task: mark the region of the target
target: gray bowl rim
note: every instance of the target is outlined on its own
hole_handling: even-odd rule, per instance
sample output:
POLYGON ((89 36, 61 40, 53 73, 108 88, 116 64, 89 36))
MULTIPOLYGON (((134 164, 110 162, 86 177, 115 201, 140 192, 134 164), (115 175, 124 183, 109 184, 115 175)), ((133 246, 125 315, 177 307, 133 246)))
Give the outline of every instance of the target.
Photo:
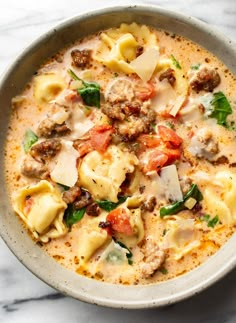
MULTIPOLYGON (((32 261, 26 254, 22 254, 20 249, 13 239, 5 230, 5 226, 0 226, 0 232, 1 236, 9 248, 25 267, 26 267, 36 276, 50 286, 69 296, 85 302, 109 307, 135 309, 158 307, 172 304, 190 297, 199 293, 219 280, 235 267, 236 263, 236 254, 229 252, 231 244, 235 244, 236 240, 235 235, 214 255, 209 258, 204 264, 189 272, 181 276, 166 282, 152 285, 136 286, 125 286, 103 283, 84 277, 78 278, 81 288, 78 290, 71 288, 66 280, 62 282, 53 279, 52 275, 47 275, 47 271, 37 268, 37 264, 32 261), (170 288, 170 292, 163 297, 157 294, 161 285, 166 289, 170 288), (197 274, 197 278, 195 284, 188 285, 189 281, 197 274), (215 268, 215 271, 209 275, 207 268, 215 268), (221 264, 216 269, 215 264, 221 264), (131 295, 135 299, 128 299, 131 295), (114 294, 118 292, 119 298, 114 294), (136 295, 140 293, 140 297, 136 295), (126 292, 129 295, 125 296, 126 292), (177 283, 181 281, 180 285, 177 283)), ((82 22, 91 17, 106 14, 118 13, 127 10, 133 13, 140 13, 144 12, 162 15, 168 18, 177 20, 191 26, 204 34, 216 39, 223 47, 228 50, 230 57, 236 57, 236 45, 224 35, 217 31, 207 24, 195 18, 171 11, 155 5, 130 4, 128 5, 121 5, 114 7, 108 7, 92 11, 82 13, 74 16, 63 21, 38 38, 22 51, 1 77, 0 84, 0 90, 6 81, 14 72, 14 68, 31 52, 43 41, 49 39, 52 34, 80 21, 82 22)), ((55 267, 70 278, 71 272, 55 263, 55 267)), ((229 63, 231 70, 236 71, 236 65, 229 63)))

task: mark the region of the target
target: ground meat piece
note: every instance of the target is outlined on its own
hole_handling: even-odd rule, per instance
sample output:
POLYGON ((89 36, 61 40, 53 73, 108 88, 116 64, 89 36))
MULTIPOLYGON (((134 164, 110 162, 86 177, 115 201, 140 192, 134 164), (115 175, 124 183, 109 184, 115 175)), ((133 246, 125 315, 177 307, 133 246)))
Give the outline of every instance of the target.
POLYGON ((117 131, 118 134, 127 140, 133 140, 137 137, 142 133, 148 133, 150 132, 152 123, 156 120, 156 113, 151 110, 145 115, 141 113, 138 117, 134 116, 130 116, 128 119, 121 122, 117 122, 115 123, 115 127, 117 131))
POLYGON ((151 196, 150 198, 143 203, 141 209, 144 211, 153 212, 155 207, 157 203, 156 198, 155 196, 151 196))
POLYGON ((128 102, 128 101, 124 103, 121 107, 122 111, 124 112, 126 116, 134 115, 138 115, 140 113, 141 109, 141 102, 136 100, 137 101, 128 102))
POLYGON ((194 155, 199 158, 204 158, 209 161, 213 161, 215 158, 216 154, 218 154, 219 150, 219 148, 217 140, 213 135, 211 131, 207 128, 203 128, 197 132, 195 136, 193 136, 190 142, 189 151, 194 155))
POLYGON ((101 110, 102 112, 112 119, 119 120, 124 120, 125 118, 125 113, 123 112, 120 104, 114 104, 112 105, 108 103, 102 105, 101 110))
POLYGON ((110 82, 107 87, 104 95, 107 102, 114 104, 124 102, 132 102, 135 96, 134 87, 134 85, 132 81, 123 77, 118 77, 110 82))
POLYGON ((197 92, 201 91, 201 90, 209 92, 212 92, 214 88, 218 86, 219 85, 221 80, 220 77, 219 73, 214 69, 206 67, 202 67, 199 71, 197 71, 190 81, 190 85, 193 90, 197 92))
POLYGON ((136 49, 136 57, 140 56, 143 52, 144 51, 144 47, 139 45, 138 45, 136 49))
POLYGON ((82 50, 76 49, 75 49, 71 51, 72 62, 72 66, 73 65, 77 67, 83 68, 84 67, 88 67, 90 65, 91 55, 92 51, 87 49, 82 50))
POLYGON ((49 118, 45 118, 47 119, 42 120, 39 124, 37 131, 38 136, 41 137, 49 138, 57 135, 62 136, 71 131, 65 123, 61 124, 56 123, 55 121, 49 118))
POLYGON ((21 173, 26 176, 29 177, 35 177, 40 179, 44 179, 48 177, 49 173, 48 169, 46 165, 40 162, 35 160, 30 156, 28 154, 24 160, 22 165, 21 168, 21 173))
POLYGON ((229 164, 229 160, 228 157, 227 157, 223 155, 219 157, 214 163, 216 165, 225 164, 229 164))
POLYGON ((97 203, 95 202, 91 204, 89 204, 86 208, 86 213, 91 216, 98 216, 100 212, 100 209, 97 203))
POLYGON ((174 74, 174 70, 170 68, 169 68, 161 74, 159 78, 160 82, 161 81, 165 79, 168 81, 171 86, 173 86, 175 84, 176 78, 174 74))
POLYGON ((30 155, 36 160, 42 162, 43 160, 43 162, 55 156, 61 150, 61 146, 62 146, 60 141, 56 139, 49 139, 42 142, 36 144, 31 147, 30 151, 30 155))
POLYGON ((72 187, 68 190, 63 192, 63 193, 62 197, 65 202, 65 203, 70 204, 74 202, 79 195, 80 197, 81 191, 81 190, 78 186, 74 186, 72 187))
POLYGON ((142 274, 144 278, 147 278, 151 276, 163 263, 165 259, 165 254, 164 250, 160 248, 154 239, 150 237, 149 236, 146 240, 144 247, 142 251, 144 254, 144 260, 140 265, 142 274))
POLYGON ((75 210, 76 209, 80 209, 87 206, 92 203, 92 199, 91 194, 87 191, 83 190, 82 189, 81 194, 78 198, 74 203, 75 210))

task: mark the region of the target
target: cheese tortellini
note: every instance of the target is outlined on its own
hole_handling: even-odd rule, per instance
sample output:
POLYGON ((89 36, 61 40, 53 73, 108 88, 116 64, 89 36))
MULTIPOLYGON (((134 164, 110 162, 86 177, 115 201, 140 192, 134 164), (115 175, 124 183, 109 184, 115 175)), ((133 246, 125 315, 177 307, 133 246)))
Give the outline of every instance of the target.
POLYGON ((111 30, 105 33, 101 33, 101 43, 94 58, 102 63, 111 69, 115 71, 121 71, 128 74, 133 73, 137 73, 139 76, 139 71, 141 66, 141 73, 140 77, 144 75, 147 82, 150 78, 155 68, 157 61, 159 50, 155 34, 151 32, 147 26, 143 25, 139 26, 135 23, 129 24, 121 24, 120 28, 111 30), (141 45, 143 46, 145 55, 145 49, 150 50, 155 52, 152 56, 153 60, 146 60, 147 65, 151 63, 152 66, 154 61, 154 66, 148 67, 148 73, 146 73, 147 66, 138 63, 138 66, 130 64, 136 60, 137 47, 141 45), (145 71, 143 71, 144 67, 145 71))
POLYGON ((60 75, 52 74, 41 74, 43 75, 39 75, 34 78, 34 96, 36 100, 39 103, 47 103, 53 100, 61 91, 65 89, 66 85, 65 81, 64 80, 60 75))
POLYGON ((192 251, 192 250, 200 245, 200 241, 198 231, 194 228, 194 219, 183 219, 179 216, 175 216, 172 220, 168 220, 166 230, 167 232, 164 239, 164 247, 172 250, 174 254, 174 259, 177 260, 181 259, 184 255, 192 251))
POLYGON ((231 225, 236 223, 236 177, 233 173, 226 171, 221 171, 216 174, 215 178, 209 186, 205 190, 204 195, 203 206, 208 210, 209 214, 216 215, 218 216, 221 223, 224 224, 231 225))
POLYGON ((13 205, 15 211, 23 220, 27 225, 34 235, 37 238, 43 242, 47 242, 51 238, 56 238, 64 235, 68 231, 63 221, 64 212, 67 207, 66 203, 62 199, 59 191, 51 184, 47 180, 42 180, 35 185, 28 186, 20 190, 15 197, 13 205))
POLYGON ((97 250, 103 246, 106 242, 111 240, 111 238, 108 234, 106 230, 101 229, 98 225, 101 220, 105 220, 106 214, 106 212, 102 212, 97 218, 93 218, 88 220, 81 229, 79 234, 77 243, 78 247, 77 251, 79 260, 79 266, 81 267, 85 267, 87 262, 88 262, 97 250))
POLYGON ((118 200, 117 196, 120 190, 120 186, 125 179, 127 173, 133 173, 135 167, 138 163, 137 157, 133 154, 127 151, 122 151, 118 146, 111 145, 107 150, 106 155, 101 154, 97 151, 93 151, 87 154, 84 158, 79 169, 79 179, 80 185, 89 191, 92 195, 95 200, 108 200, 113 202, 117 202, 118 200))

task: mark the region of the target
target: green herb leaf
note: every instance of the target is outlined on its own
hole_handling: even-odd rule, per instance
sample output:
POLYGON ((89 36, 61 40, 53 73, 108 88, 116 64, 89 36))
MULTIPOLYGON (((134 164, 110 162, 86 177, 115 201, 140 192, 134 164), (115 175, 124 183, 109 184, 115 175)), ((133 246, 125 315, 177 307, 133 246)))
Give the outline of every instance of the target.
POLYGON ((29 152, 31 147, 32 147, 32 145, 38 141, 38 137, 31 129, 27 129, 24 136, 23 143, 24 150, 27 154, 29 152))
POLYGON ((174 124, 168 121, 165 123, 166 126, 172 129, 174 129, 174 124))
POLYGON ((208 221, 208 227, 210 227, 214 228, 215 226, 219 221, 219 219, 217 215, 215 217, 208 221))
POLYGON ((126 201, 126 199, 129 197, 125 196, 121 196, 123 197, 119 197, 118 202, 115 203, 107 200, 103 200, 101 201, 97 200, 96 202, 99 206, 101 208, 107 211, 108 212, 112 211, 114 209, 119 205, 126 201))
POLYGON ((212 101, 210 102, 212 110, 211 114, 209 115, 212 119, 213 118, 217 119, 217 123, 220 125, 227 127, 227 122, 226 120, 228 115, 232 114, 232 109, 228 100, 222 91, 215 93, 214 92, 212 101))
POLYGON ((75 80, 79 80, 83 83, 83 87, 76 90, 79 93, 83 100, 83 102, 89 106, 94 106, 98 108, 100 108, 100 86, 98 83, 94 82, 86 82, 80 78, 70 69, 69 68, 68 72, 71 77, 75 80))
POLYGON ((169 272, 168 271, 166 268, 162 267, 158 270, 163 274, 165 275, 169 272))
POLYGON ((207 224, 210 219, 210 215, 206 214, 205 215, 200 217, 200 220, 203 221, 207 222, 207 224))
POLYGON ((70 187, 63 184, 57 183, 57 184, 63 191, 67 191, 71 188, 70 187))
POLYGON ((199 70, 199 69, 201 65, 199 62, 198 64, 194 65, 191 66, 191 69, 194 70, 199 70))
POLYGON ((176 68, 181 69, 182 69, 181 65, 180 64, 172 54, 171 57, 173 63, 176 68))
POLYGON ((183 210, 187 209, 188 208, 184 205, 187 200, 191 197, 195 199, 198 203, 199 202, 203 199, 202 193, 199 190, 196 184, 192 184, 191 188, 190 189, 185 195, 181 201, 178 201, 170 205, 165 206, 160 209, 160 217, 163 218, 164 216, 171 215, 175 214, 183 210))
POLYGON ((217 215, 211 219, 210 217, 211 216, 207 214, 201 217, 200 218, 201 221, 203 221, 207 222, 207 226, 212 228, 216 227, 215 226, 219 221, 219 217, 217 215))
POLYGON ((65 222, 68 228, 69 226, 69 229, 72 225, 80 221, 84 216, 86 209, 87 208, 82 208, 78 210, 74 210, 73 205, 74 204, 69 204, 68 207, 65 212, 64 217, 65 222))
POLYGON ((128 260, 128 264, 131 265, 133 264, 133 260, 132 259, 133 255, 129 248, 124 244, 122 242, 118 241, 115 242, 120 245, 120 246, 128 251, 128 253, 126 253, 126 256, 128 260))

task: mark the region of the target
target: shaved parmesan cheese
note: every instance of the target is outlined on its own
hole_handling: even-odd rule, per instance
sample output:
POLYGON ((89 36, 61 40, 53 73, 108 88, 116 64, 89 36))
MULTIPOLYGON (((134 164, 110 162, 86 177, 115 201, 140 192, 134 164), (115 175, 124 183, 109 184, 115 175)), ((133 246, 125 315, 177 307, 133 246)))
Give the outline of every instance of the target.
POLYGON ((173 116, 174 117, 176 116, 180 109, 184 104, 186 100, 186 96, 180 95, 182 96, 177 97, 177 100, 176 98, 175 103, 171 110, 170 109, 169 114, 173 116))
POLYGON ((164 188, 165 195, 167 200, 175 201, 179 201, 183 199, 183 195, 181 189, 177 171, 176 166, 177 165, 171 165, 169 166, 163 167, 161 171, 161 178, 164 188))
POLYGON ((159 57, 159 53, 157 49, 155 48, 151 48, 146 50, 146 51, 131 62, 130 65, 136 73, 142 80, 146 82, 150 80, 157 65, 159 57))
POLYGON ((62 108, 60 108, 60 110, 51 116, 50 119, 51 119, 57 123, 57 124, 61 124, 63 123, 69 118, 70 114, 70 113, 62 108))
POLYGON ((77 181, 78 177, 77 165, 76 162, 79 155, 77 151, 73 148, 73 143, 70 141, 63 141, 62 144, 62 148, 56 159, 56 164, 50 174, 51 175, 51 179, 57 183, 70 187, 74 186, 77 181))
POLYGON ((71 123, 70 127, 72 130, 70 137, 72 139, 78 139, 80 138, 90 130, 94 125, 94 124, 86 115, 80 107, 75 107, 72 116, 71 123))

